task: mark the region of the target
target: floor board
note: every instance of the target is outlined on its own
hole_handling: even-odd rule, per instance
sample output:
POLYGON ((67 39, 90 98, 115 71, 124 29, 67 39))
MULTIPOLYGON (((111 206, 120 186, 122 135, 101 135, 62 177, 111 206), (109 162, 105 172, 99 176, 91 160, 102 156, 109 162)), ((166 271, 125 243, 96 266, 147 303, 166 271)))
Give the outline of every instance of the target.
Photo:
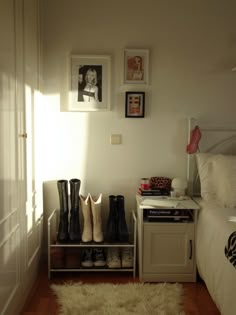
MULTIPOLYGON (((43 266, 40 271, 37 280, 25 305, 20 315, 55 315, 59 314, 59 307, 53 294, 49 286, 54 283, 60 284, 66 281, 70 281, 86 283, 92 283, 107 282, 116 283, 139 282, 138 278, 133 279, 132 274, 123 272, 112 273, 110 272, 99 273, 94 272, 66 273, 54 273, 51 280, 48 279, 46 266, 43 266)), ((195 283, 183 283, 184 291, 184 307, 186 315, 220 315, 220 313, 217 309, 208 292, 204 283, 200 279, 195 283)))

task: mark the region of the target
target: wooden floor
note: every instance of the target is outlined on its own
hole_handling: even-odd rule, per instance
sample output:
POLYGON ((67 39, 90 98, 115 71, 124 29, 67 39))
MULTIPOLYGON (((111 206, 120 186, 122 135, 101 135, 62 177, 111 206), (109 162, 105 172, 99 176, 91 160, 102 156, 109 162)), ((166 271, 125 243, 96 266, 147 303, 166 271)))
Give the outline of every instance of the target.
MULTIPOLYGON (((68 280, 76 282, 91 283, 105 282, 120 283, 125 283, 133 281, 139 281, 137 278, 133 280, 132 273, 116 273, 110 272, 98 273, 93 272, 89 273, 88 272, 80 273, 54 273, 52 279, 48 281, 46 267, 44 267, 40 270, 38 278, 31 292, 31 296, 28 299, 20 315, 55 315, 59 314, 59 307, 53 294, 49 286, 53 283, 62 283, 68 280)), ((184 309, 186 315, 220 315, 220 314, 208 293, 207 289, 202 281, 200 280, 196 283, 183 283, 184 291, 184 309)))

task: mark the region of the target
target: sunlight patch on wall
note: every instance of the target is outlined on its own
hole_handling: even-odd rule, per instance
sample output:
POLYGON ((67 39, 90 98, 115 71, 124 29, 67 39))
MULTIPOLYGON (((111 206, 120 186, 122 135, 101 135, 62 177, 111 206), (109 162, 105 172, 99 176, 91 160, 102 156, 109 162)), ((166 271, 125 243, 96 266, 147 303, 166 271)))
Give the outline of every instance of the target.
POLYGON ((43 96, 41 92, 37 90, 34 90, 34 140, 35 144, 34 149, 34 160, 35 168, 34 166, 35 178, 35 188, 36 194, 35 198, 36 202, 35 215, 35 219, 36 221, 42 217, 43 213, 43 203, 42 190, 43 174, 42 167, 40 162, 42 154, 41 150, 43 143, 43 136, 42 138, 43 128, 44 111, 43 104, 43 96))
POLYGON ((60 112, 60 94, 55 94, 53 95, 44 95, 43 116, 40 118, 43 123, 43 134, 41 142, 41 148, 42 152, 41 157, 41 167, 44 178, 44 181, 64 179, 70 180, 72 178, 79 178, 82 182, 85 177, 86 166, 88 157, 87 158, 88 132, 88 113, 84 112, 60 112))
POLYGON ((33 138, 32 131, 33 133, 32 126, 32 114, 33 100, 31 87, 27 85, 25 85, 25 118, 26 116, 25 122, 26 126, 25 126, 27 134, 26 145, 26 153, 27 175, 27 187, 26 204, 27 226, 27 232, 31 231, 33 224, 33 214, 32 216, 33 208, 32 199, 33 183, 31 179, 33 167, 32 162, 32 136, 33 138))

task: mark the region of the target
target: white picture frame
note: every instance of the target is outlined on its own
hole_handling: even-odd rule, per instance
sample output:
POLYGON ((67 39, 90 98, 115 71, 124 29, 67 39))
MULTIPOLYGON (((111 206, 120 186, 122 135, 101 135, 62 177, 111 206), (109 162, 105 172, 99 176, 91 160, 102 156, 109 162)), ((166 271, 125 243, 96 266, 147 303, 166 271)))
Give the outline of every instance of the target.
POLYGON ((111 68, 111 57, 108 55, 70 55, 70 73, 69 104, 69 109, 72 111, 105 111, 110 110, 110 106, 111 68))
POLYGON ((149 84, 149 50, 145 49, 125 49, 124 52, 124 84, 142 84, 146 85, 149 84))

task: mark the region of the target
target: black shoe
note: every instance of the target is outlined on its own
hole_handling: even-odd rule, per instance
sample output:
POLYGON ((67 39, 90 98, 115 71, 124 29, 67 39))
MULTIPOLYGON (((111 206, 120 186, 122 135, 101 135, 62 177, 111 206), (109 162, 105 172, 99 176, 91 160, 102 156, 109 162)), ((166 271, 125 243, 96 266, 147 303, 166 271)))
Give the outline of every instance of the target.
POLYGON ((71 179, 70 182, 70 193, 71 205, 70 216, 69 235, 70 241, 75 242, 80 242, 81 238, 80 233, 79 212, 79 197, 80 183, 81 183, 79 179, 71 179))
POLYGON ((93 250, 89 248, 88 249, 84 249, 82 253, 82 257, 81 264, 82 267, 89 268, 93 267, 93 250))
POLYGON ((126 222, 125 213, 124 200, 124 196, 120 195, 117 196, 118 212, 118 241, 121 242, 128 242, 129 240, 129 234, 126 222))
POLYGON ((104 267, 106 264, 106 260, 105 256, 104 249, 100 248, 95 248, 93 251, 93 265, 96 267, 104 267))
POLYGON ((118 242, 118 216, 117 201, 117 197, 113 195, 110 195, 109 198, 109 202, 110 210, 106 228, 105 239, 107 242, 111 243, 118 242))
POLYGON ((67 242, 68 240, 68 193, 68 181, 66 180, 61 180, 57 181, 57 186, 59 195, 60 211, 60 218, 57 237, 58 242, 67 242))

